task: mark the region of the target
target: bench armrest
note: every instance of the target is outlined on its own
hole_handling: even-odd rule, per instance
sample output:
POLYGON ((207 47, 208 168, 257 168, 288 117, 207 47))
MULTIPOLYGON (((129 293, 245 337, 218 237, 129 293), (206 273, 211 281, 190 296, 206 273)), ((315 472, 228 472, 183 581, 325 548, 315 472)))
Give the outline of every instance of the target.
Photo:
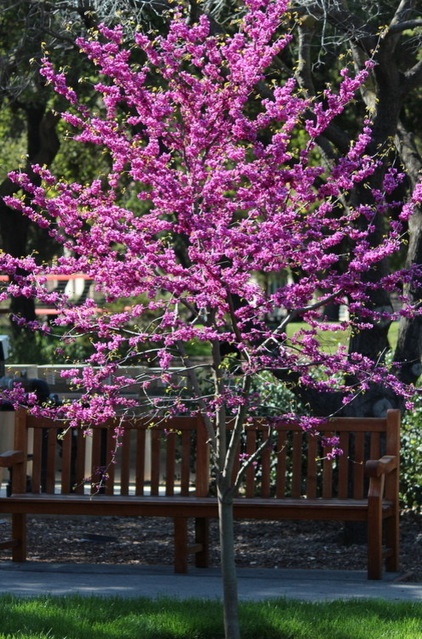
POLYGON ((378 477, 382 475, 385 475, 396 469, 398 467, 397 458, 396 456, 386 455, 381 458, 377 460, 370 460, 366 462, 365 469, 366 475, 369 477, 378 477))
POLYGON ((10 450, 0 454, 0 467, 4 467, 9 468, 16 464, 23 463, 25 459, 25 455, 24 455, 23 451, 10 450))

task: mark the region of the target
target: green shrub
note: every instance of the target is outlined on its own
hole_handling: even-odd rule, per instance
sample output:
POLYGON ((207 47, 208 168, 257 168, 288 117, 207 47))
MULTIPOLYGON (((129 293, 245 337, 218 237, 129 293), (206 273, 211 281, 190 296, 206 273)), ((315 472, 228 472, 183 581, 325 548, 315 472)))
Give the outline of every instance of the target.
POLYGON ((415 510, 417 512, 422 512, 422 402, 422 398, 417 396, 413 409, 405 414, 402 424, 401 447, 400 493, 400 496, 403 508, 415 510))

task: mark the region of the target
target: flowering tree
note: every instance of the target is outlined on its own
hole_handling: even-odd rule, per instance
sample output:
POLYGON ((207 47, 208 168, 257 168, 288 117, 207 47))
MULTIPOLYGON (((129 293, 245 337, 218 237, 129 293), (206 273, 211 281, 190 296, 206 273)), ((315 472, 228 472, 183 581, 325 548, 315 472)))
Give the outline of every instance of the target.
MULTIPOLYGON (((380 169, 381 163, 366 151, 372 137, 369 121, 347 153, 330 166, 318 164, 317 140, 365 81, 367 69, 354 76, 345 68, 336 91, 327 88, 317 101, 300 94, 292 78, 282 86, 265 84, 265 71, 290 38, 281 29, 288 0, 249 0, 232 37, 214 35, 205 15, 190 26, 182 9, 174 11, 165 37, 136 33, 131 49, 123 46, 123 29, 102 27, 94 39, 77 41, 82 51, 99 69, 97 111, 88 110, 64 76, 45 59, 42 74, 71 103, 64 119, 77 130, 76 139, 102 146, 110 160, 110 171, 89 184, 64 183, 44 167, 34 166, 37 185, 24 173, 11 176, 24 190, 25 198, 9 198, 7 202, 44 228, 63 246, 63 255, 52 264, 39 264, 35 255, 19 259, 1 254, 1 270, 12 278, 6 295, 36 297, 59 311, 52 328, 29 324, 29 329, 54 330, 54 325, 67 327, 66 341, 89 335, 93 349, 83 368, 65 373, 82 389, 81 399, 59 408, 71 426, 103 421, 115 415, 141 408, 155 415, 201 412, 207 428, 216 472, 221 536, 226 638, 239 637, 233 539, 232 498, 236 488, 232 480, 237 444, 250 414, 259 410, 260 398, 252 384, 263 371, 273 371, 300 386, 321 392, 337 390, 346 404, 375 382, 408 399, 413 390, 398 384, 396 377, 376 362, 340 347, 336 353, 322 350, 317 334, 320 330, 357 331, 386 318, 383 309, 372 310, 366 306, 376 282, 367 276, 400 248, 404 226, 422 195, 420 185, 407 203, 394 202, 393 193, 402 176, 393 168, 384 174, 382 188, 367 194, 363 203, 349 197, 380 169), (63 296, 46 290, 46 274, 87 273, 105 300, 100 309, 91 299, 75 309, 63 296), (142 392, 140 401, 121 397, 126 384, 134 384, 118 370, 129 363, 146 365, 138 380, 142 392), (324 320, 324 307, 331 302, 348 305, 350 320, 333 325, 324 320), (211 365, 205 369, 190 360, 189 345, 193 342, 205 344, 211 365), (171 391, 165 403, 150 396, 149 388, 159 378, 171 391), (307 327, 291 335, 286 332, 289 322, 302 317, 307 327), (271 289, 265 283, 280 272, 290 276, 271 289), (384 219, 384 237, 374 238, 375 220, 384 219), (228 417, 235 423, 228 442, 225 436, 228 417), (176 367, 180 375, 176 381, 170 372, 176 367)), ((396 317, 418 312, 409 305, 402 285, 417 282, 421 273, 414 268, 381 276, 381 287, 400 296, 402 306, 396 317)), ((317 420, 302 418, 305 429, 317 427, 317 420)), ((252 460, 243 458, 244 470, 252 460)))

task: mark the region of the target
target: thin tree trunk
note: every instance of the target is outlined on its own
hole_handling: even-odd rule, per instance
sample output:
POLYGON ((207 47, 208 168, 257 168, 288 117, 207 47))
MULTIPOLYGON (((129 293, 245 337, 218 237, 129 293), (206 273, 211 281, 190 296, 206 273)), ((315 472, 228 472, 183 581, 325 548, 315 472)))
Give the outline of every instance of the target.
MULTIPOLYGON (((233 489, 231 479, 232 471, 231 459, 227 459, 228 452, 226 422, 226 410, 223 403, 216 412, 215 425, 216 447, 214 461, 217 473, 217 495, 218 501, 221 562, 223 593, 223 604, 225 639, 240 639, 240 633, 238 617, 238 603, 237 580, 234 551, 233 500, 233 489)), ((222 360, 219 341, 214 341, 212 350, 215 397, 223 397, 225 390, 221 369, 222 360)))
POLYGON ((226 491, 222 492, 220 485, 218 491, 219 523, 220 542, 221 552, 221 562, 223 593, 225 639, 240 639, 240 631, 238 613, 238 593, 236 567, 235 562, 234 543, 233 508, 232 499, 227 497, 226 491))

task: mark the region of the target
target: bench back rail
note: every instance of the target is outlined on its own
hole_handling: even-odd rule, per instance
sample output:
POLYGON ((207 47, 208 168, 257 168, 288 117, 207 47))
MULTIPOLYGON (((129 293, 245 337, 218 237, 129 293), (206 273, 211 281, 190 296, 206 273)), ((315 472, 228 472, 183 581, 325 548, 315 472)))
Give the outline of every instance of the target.
POLYGON ((385 498, 391 500, 398 498, 399 458, 399 437, 400 411, 390 411, 387 418, 342 418, 332 419, 318 427, 319 433, 306 432, 298 425, 280 422, 273 424, 263 419, 255 420, 247 426, 239 448, 238 460, 233 472, 234 479, 239 471, 242 460, 252 459, 259 446, 266 442, 259 457, 247 468, 239 488, 239 495, 249 498, 302 499, 366 499, 368 492, 368 478, 365 471, 366 462, 379 459, 386 455, 397 457, 397 466, 386 478, 385 498), (336 436, 342 454, 332 455, 332 449, 323 445, 322 441, 336 436))
POLYGON ((31 416, 24 411, 18 411, 15 428, 15 447, 28 455, 29 460, 25 473, 14 473, 12 493, 22 493, 28 489, 33 493, 61 494, 150 495, 206 496, 208 492, 209 457, 205 430, 200 419, 196 417, 174 417, 154 423, 150 420, 142 418, 91 426, 88 431, 70 428, 64 429, 61 423, 47 418, 31 416))

